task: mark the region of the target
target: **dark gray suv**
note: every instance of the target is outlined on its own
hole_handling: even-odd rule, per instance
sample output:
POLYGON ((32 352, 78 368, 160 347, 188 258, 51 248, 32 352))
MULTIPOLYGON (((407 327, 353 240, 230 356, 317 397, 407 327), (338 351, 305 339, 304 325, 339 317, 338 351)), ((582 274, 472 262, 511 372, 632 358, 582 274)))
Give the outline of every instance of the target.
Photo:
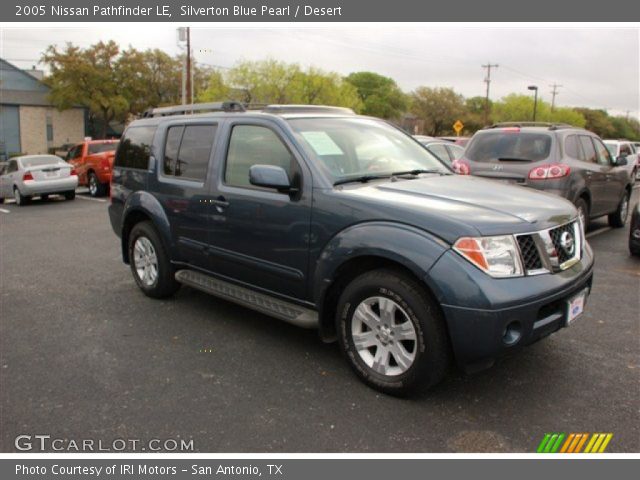
POLYGON ((607 215, 611 227, 624 227, 627 218, 632 182, 629 173, 624 167, 627 163, 626 157, 612 158, 609 151, 598 136, 586 130, 569 126, 526 122, 522 123, 503 123, 478 131, 470 141, 462 158, 453 164, 454 171, 461 174, 468 174, 546 191, 570 200, 577 208, 586 228, 590 219, 607 215))
POLYGON ((184 284, 299 326, 318 329, 323 341, 338 341, 351 367, 366 383, 385 392, 399 393, 436 384, 453 361, 468 371, 490 366, 498 356, 532 343, 580 319, 592 286, 593 256, 572 204, 554 195, 457 175, 408 135, 389 123, 334 107, 270 106, 255 112, 235 103, 157 109, 126 128, 114 161, 109 212, 112 227, 121 240, 123 260, 130 265, 133 278, 144 294, 157 298, 171 296, 184 284), (182 115, 183 110, 212 109, 209 113, 182 115))

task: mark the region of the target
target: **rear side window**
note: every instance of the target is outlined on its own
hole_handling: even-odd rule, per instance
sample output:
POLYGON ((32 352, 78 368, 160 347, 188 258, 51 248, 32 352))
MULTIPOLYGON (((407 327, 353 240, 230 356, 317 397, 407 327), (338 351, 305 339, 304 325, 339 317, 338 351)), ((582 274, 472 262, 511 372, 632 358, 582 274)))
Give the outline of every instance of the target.
POLYGON ((466 151, 466 157, 470 160, 478 162, 489 162, 499 160, 534 161, 539 161, 545 159, 549 156, 551 148, 551 138, 548 134, 514 131, 496 131, 478 135, 466 151))
POLYGON ((579 138, 584 154, 583 160, 592 163, 597 163, 597 155, 594 147, 590 137, 589 136, 581 135, 579 138))
POLYGON ((112 151, 116 150, 118 146, 118 142, 110 142, 106 143, 93 143, 89 144, 88 149, 88 154, 94 154, 112 151))
POLYGON ((139 127, 129 127, 126 131, 118 149, 115 160, 115 165, 120 167, 140 169, 148 169, 149 160, 153 138, 156 130, 156 126, 141 126, 139 127))
POLYGON ((579 140, 577 135, 569 135, 565 140, 565 152, 567 156, 577 159, 584 160, 584 155, 580 146, 579 140))
POLYGON ((187 126, 174 126, 169 128, 167 133, 165 147, 163 166, 163 172, 165 176, 172 176, 204 182, 207 173, 210 155, 212 150, 217 127, 213 125, 189 125, 187 126))
POLYGON ((291 178, 290 174, 294 158, 288 149, 273 131, 265 127, 249 125, 240 125, 233 128, 230 140, 225 171, 225 183, 234 186, 254 188, 249 181, 249 171, 250 167, 257 164, 278 166, 283 168, 291 178))

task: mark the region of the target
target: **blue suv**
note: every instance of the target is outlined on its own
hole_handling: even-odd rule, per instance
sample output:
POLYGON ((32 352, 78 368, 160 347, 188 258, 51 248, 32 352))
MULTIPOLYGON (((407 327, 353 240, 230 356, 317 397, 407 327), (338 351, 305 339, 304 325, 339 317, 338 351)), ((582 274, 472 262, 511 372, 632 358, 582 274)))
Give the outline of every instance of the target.
POLYGON ((322 341, 338 341, 351 367, 364 382, 386 393, 401 394, 437 384, 453 363, 468 371, 490 366, 501 355, 538 340, 572 323, 583 311, 592 284, 593 256, 574 205, 553 195, 468 176, 458 176, 410 136, 386 122, 336 107, 277 105, 251 111, 235 101, 215 104, 158 108, 128 125, 117 152, 113 172, 109 213, 113 229, 121 239, 122 255, 140 289, 151 298, 168 297, 184 284, 302 327, 317 328, 322 341))

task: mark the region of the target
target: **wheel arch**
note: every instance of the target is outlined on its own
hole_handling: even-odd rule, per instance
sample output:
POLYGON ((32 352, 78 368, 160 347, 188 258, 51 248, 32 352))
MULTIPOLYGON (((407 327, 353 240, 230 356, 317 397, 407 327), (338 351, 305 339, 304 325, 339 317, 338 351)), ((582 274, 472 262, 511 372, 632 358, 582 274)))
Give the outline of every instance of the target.
POLYGON ((121 244, 123 261, 128 264, 130 260, 128 248, 130 232, 136 224, 145 221, 150 221, 156 230, 168 253, 171 254, 171 242, 170 225, 164 210, 156 198, 146 192, 136 192, 130 195, 124 208, 121 235, 121 244))
POLYGON ((434 303, 438 304, 424 279, 429 269, 449 247, 442 241, 421 230, 406 225, 387 222, 372 222, 351 227, 338 234, 327 244, 319 258, 314 277, 313 291, 316 295, 314 299, 318 309, 320 335, 323 341, 330 342, 336 340, 335 320, 336 310, 340 294, 346 285, 358 276, 369 271, 384 268, 394 270, 411 277, 434 299, 434 303))

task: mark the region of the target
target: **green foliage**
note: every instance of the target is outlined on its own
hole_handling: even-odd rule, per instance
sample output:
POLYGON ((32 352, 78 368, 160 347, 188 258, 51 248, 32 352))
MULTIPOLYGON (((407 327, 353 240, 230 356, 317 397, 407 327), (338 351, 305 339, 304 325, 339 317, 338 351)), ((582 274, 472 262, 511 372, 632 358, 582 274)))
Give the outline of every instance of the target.
POLYGON ((231 98, 248 103, 261 104, 307 104, 343 106, 359 110, 362 105, 355 88, 335 73, 323 71, 312 67, 304 70, 297 64, 289 64, 272 60, 264 61, 242 61, 224 74, 215 71, 210 74, 207 88, 198 97, 198 101, 223 101, 231 98))
POLYGON ((393 79, 371 72, 356 72, 346 76, 346 81, 354 86, 362 103, 362 114, 388 119, 399 119, 406 110, 408 106, 408 97, 402 92, 393 79))
MULTIPOLYGON (((511 94, 494 103, 492 110, 492 117, 495 122, 520 121, 533 121, 534 97, 529 95, 511 94)), ((578 127, 584 127, 586 124, 586 118, 579 112, 570 108, 557 108, 552 112, 550 104, 538 98, 536 117, 536 121, 555 123, 566 123, 578 127)))
POLYGON ((465 105, 463 96, 456 93, 452 88, 440 88, 418 87, 411 95, 411 112, 424 121, 424 133, 433 136, 440 136, 453 133, 452 126, 456 120, 461 119, 465 112, 465 105))

